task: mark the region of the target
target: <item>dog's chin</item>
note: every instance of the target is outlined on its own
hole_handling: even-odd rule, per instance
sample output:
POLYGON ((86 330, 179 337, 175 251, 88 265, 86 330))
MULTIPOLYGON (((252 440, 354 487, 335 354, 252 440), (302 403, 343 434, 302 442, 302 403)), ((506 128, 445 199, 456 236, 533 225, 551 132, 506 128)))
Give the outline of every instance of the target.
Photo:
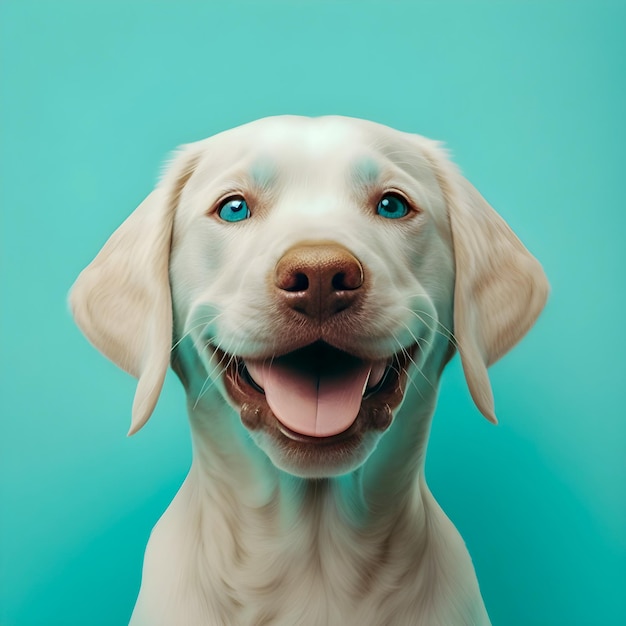
MULTIPOLYGON (((247 428, 256 444, 264 451, 276 467, 295 476, 313 479, 324 478, 349 473, 364 463, 376 446, 379 439, 392 423, 394 409, 401 404, 407 382, 407 369, 418 346, 414 345, 387 358, 369 362, 322 342, 317 342, 281 356, 274 356, 253 362, 236 355, 226 355, 216 350, 215 356, 222 362, 229 362, 223 374, 224 387, 232 402, 239 410, 242 423, 247 428), (271 375, 264 378, 260 375, 262 367, 280 369, 282 377, 279 382, 291 380, 290 368, 301 370, 306 367, 327 368, 335 371, 336 375, 321 373, 317 379, 329 378, 334 388, 330 394, 345 411, 346 401, 352 412, 334 422, 332 410, 325 409, 330 418, 320 429, 303 425, 286 414, 291 410, 303 409, 298 398, 291 404, 282 404, 274 398, 281 390, 269 390, 271 375), (365 383, 361 385, 358 398, 352 397, 349 402, 344 400, 345 393, 336 389, 342 380, 348 380, 348 386, 359 385, 358 372, 364 372, 365 383), (344 369, 357 372, 352 378, 344 373, 344 369)), ((298 375, 294 374, 297 392, 298 375)))

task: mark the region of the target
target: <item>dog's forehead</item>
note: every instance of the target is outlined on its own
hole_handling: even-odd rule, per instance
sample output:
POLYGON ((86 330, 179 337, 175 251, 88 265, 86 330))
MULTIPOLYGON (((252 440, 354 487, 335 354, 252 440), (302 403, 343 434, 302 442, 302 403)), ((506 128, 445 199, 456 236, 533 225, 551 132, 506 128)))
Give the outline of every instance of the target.
MULTIPOLYGON (((262 156, 273 157, 285 162, 291 158, 305 159, 312 162, 325 159, 332 155, 334 159, 340 159, 343 154, 347 157, 367 151, 384 155, 391 153, 394 148, 403 145, 408 148, 409 135, 384 125, 354 118, 335 116, 314 117, 278 116, 261 119, 223 132, 209 139, 207 146, 212 150, 224 151, 222 157, 240 158, 243 153, 251 158, 262 156)), ((412 150, 419 152, 417 143, 412 150)))
POLYGON ((248 138, 253 146, 257 146, 264 151, 284 153, 286 151, 308 155, 312 157, 339 150, 349 142, 358 142, 362 137, 363 133, 359 131, 359 124, 354 120, 347 118, 333 117, 311 118, 292 116, 281 116, 257 121, 239 128, 241 135, 248 138))
POLYGON ((301 116, 275 116, 254 121, 216 135, 213 139, 222 143, 241 142, 253 149, 257 148, 264 151, 276 151, 282 153, 287 150, 313 156, 340 149, 348 143, 365 142, 376 134, 402 134, 397 131, 382 125, 353 118, 337 116, 327 116, 314 118, 301 116))
POLYGON ((382 159, 407 166, 413 161, 414 167, 425 166, 421 143, 426 140, 416 135, 410 135, 380 124, 359 119, 337 116, 328 116, 313 118, 294 116, 278 116, 258 120, 221 133, 207 140, 205 144, 207 160, 225 169, 235 164, 246 166, 253 177, 262 183, 270 179, 276 169, 321 168, 327 170, 331 159, 336 168, 343 166, 349 169, 356 179, 368 182, 375 178, 382 159))

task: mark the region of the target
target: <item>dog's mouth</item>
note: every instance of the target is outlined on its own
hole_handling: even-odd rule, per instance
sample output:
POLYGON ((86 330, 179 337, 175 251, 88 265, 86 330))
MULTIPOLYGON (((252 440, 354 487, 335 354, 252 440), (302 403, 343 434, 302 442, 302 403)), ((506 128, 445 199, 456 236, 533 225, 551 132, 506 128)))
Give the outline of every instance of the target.
POLYGON ((366 430, 386 430, 392 422, 392 410, 401 403, 407 378, 406 370, 417 346, 405 349, 387 359, 367 360, 337 349, 322 341, 319 341, 281 356, 264 359, 230 358, 224 376, 226 390, 240 408, 242 422, 250 430, 266 429, 280 439, 307 445, 340 444, 348 440, 356 441, 366 430))

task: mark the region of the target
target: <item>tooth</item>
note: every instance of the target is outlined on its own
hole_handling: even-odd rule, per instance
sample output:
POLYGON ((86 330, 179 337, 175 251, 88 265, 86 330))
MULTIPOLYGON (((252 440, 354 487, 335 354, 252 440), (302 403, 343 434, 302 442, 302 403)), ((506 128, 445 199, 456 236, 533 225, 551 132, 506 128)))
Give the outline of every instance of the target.
POLYGON ((264 380, 262 375, 263 373, 262 369, 260 369, 255 365, 251 365, 244 361, 245 372, 247 376, 254 386, 256 386, 260 391, 264 393, 264 380))
POLYGON ((366 380, 363 386, 362 395, 363 397, 368 387, 369 381, 370 380, 372 371, 370 367, 370 370, 366 380))
POLYGON ((369 384, 369 380, 372 380, 371 388, 376 387, 382 380, 386 372, 387 368, 387 363, 383 361, 379 361, 373 365, 368 382, 369 384))

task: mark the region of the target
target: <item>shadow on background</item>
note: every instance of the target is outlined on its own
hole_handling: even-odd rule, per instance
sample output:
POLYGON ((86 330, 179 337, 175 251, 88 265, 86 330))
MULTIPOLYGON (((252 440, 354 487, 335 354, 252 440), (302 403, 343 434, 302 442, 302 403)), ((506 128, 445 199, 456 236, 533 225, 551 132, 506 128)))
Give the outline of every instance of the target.
POLYGON ((438 408, 434 418, 427 459, 427 482, 435 497, 462 535, 473 559, 485 604, 494 626, 595 626, 621 626, 626 612, 626 574, 622 553, 617 547, 618 538, 593 515, 580 484, 565 481, 566 473, 555 455, 544 455, 539 442, 524 435, 522 422, 541 415, 536 396, 524 402, 525 389, 515 388, 514 368, 502 367, 491 379, 508 378, 510 389, 504 390, 495 382, 496 395, 506 396, 500 404, 500 424, 495 427, 484 420, 468 400, 465 407, 459 401, 467 393, 457 355, 444 375, 438 408), (566 623, 561 610, 566 605, 568 613, 566 623), (606 571, 616 572, 617 576, 607 577, 606 571))
POLYGON ((159 491, 154 493, 107 525, 103 524, 93 528, 96 533, 90 541, 75 545, 73 551, 68 552, 67 559, 51 569, 42 571, 39 578, 19 605, 17 616, 24 615, 14 623, 2 626, 106 626, 127 624, 140 587, 143 555, 151 530, 173 498, 185 477, 181 475, 162 485, 159 491), (85 616, 90 616, 87 624, 85 616), (71 589, 67 588, 71 580, 71 589))

